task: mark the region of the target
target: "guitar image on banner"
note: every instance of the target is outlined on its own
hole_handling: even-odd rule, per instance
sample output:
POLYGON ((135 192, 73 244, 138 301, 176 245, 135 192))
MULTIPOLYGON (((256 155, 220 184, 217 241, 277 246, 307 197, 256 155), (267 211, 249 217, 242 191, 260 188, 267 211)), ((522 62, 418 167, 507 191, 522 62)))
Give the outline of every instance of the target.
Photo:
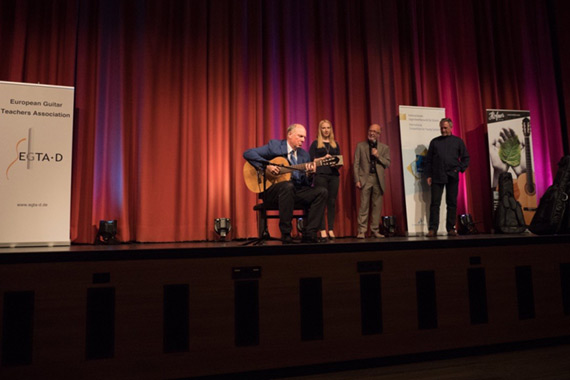
MULTIPOLYGON (((525 140, 525 150, 526 172, 520 173, 516 181, 519 190, 517 200, 521 204, 526 225, 530 225, 537 208, 536 189, 534 181, 533 164, 530 140, 531 130, 530 121, 526 116, 522 121, 522 128, 525 140)), ((517 195, 515 191, 515 196, 517 195)))
MULTIPOLYGON (((246 161, 244 165, 243 172, 244 180, 246 185, 249 190, 255 193, 260 193, 264 191, 264 185, 263 181, 265 177, 265 190, 274 184, 290 180, 291 174, 294 170, 305 170, 305 163, 294 165, 290 165, 288 161, 285 157, 276 157, 268 162, 269 163, 280 167, 280 172, 278 175, 274 175, 266 169, 264 176, 262 170, 258 169, 246 161)), ((315 166, 338 166, 342 165, 342 156, 332 156, 314 162, 315 166)))

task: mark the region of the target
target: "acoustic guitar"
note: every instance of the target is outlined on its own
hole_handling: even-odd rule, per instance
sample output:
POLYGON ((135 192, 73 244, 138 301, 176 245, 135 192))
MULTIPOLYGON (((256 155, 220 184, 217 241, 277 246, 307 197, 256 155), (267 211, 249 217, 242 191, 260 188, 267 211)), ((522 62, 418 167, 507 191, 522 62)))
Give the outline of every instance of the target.
MULTIPOLYGON (((295 170, 305 170, 306 163, 294 165, 290 165, 288 161, 285 157, 276 157, 268 162, 281 167, 279 175, 274 175, 266 169, 265 174, 265 189, 269 188, 274 184, 290 180, 292 172, 295 170)), ((243 168, 243 173, 245 184, 249 190, 255 193, 260 193, 264 191, 263 179, 264 177, 262 170, 255 167, 246 161, 243 168)), ((315 166, 338 166, 341 161, 341 156, 333 156, 323 159, 314 161, 315 166)))
POLYGON ((531 132, 530 121, 528 118, 524 118, 522 122, 523 133, 525 140, 525 148, 526 172, 520 174, 516 181, 519 190, 518 198, 515 190, 515 196, 521 205, 522 207, 524 217, 526 225, 530 225, 536 211, 537 207, 536 191, 532 163, 532 155, 530 141, 530 136, 531 132))

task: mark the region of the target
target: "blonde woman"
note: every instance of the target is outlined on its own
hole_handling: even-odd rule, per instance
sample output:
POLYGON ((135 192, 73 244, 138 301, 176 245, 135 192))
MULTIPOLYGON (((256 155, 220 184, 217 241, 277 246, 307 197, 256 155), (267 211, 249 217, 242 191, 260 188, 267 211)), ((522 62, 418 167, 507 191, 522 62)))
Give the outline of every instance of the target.
MULTIPOLYGON (((335 237, 334 231, 335 207, 339 184, 339 167, 333 166, 318 166, 314 178, 314 187, 325 187, 328 191, 328 197, 326 205, 326 216, 328 227, 328 235, 324 214, 321 222, 319 234, 319 241, 326 241, 328 238, 334 241, 335 237)), ((335 140, 332 123, 328 120, 322 120, 319 124, 317 134, 317 140, 313 141, 310 147, 309 152, 312 161, 336 155, 340 155, 340 147, 335 140)))

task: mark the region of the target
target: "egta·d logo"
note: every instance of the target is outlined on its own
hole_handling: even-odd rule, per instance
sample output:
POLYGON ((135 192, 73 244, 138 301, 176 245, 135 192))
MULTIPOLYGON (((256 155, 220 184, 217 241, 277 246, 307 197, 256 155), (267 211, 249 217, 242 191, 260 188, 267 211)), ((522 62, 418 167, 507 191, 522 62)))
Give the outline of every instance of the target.
POLYGON ((23 137, 16 142, 14 152, 14 158, 7 167, 5 173, 6 179, 10 180, 10 171, 16 167, 15 164, 19 162, 26 162, 26 169, 32 169, 31 162, 48 163, 55 163, 63 161, 64 157, 62 153, 54 152, 56 153, 40 152, 31 151, 32 129, 29 127, 28 133, 28 137, 23 137))
POLYGON ((40 152, 19 152, 19 156, 18 161, 28 161, 53 162, 51 161, 59 162, 63 160, 63 155, 60 153, 51 154, 40 152))

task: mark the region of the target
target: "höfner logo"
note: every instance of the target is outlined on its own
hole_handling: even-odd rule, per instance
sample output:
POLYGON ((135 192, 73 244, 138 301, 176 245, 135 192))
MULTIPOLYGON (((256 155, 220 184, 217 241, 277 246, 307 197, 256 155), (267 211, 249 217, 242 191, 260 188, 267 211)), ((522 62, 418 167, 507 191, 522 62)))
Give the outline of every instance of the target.
POLYGON ((496 112, 497 111, 493 111, 488 114, 488 121, 498 121, 504 119, 505 117, 504 113, 496 112))

